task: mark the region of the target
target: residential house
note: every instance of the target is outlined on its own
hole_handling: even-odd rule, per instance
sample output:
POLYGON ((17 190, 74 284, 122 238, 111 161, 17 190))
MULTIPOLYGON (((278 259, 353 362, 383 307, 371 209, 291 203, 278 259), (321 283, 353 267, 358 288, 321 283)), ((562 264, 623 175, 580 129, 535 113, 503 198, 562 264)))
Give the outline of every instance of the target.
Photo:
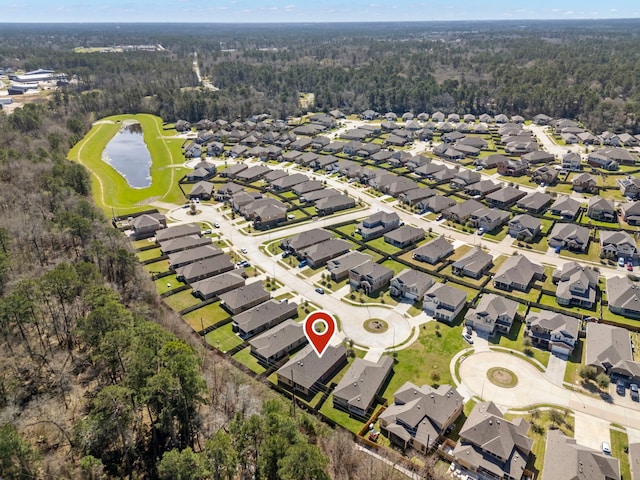
POLYGON ((560 216, 562 220, 569 221, 576 219, 582 208, 580 202, 566 195, 559 195, 555 202, 551 206, 549 210, 552 215, 560 216))
POLYGON ((218 201, 227 201, 235 194, 239 192, 244 190, 243 186, 230 182, 228 182, 218 188, 214 195, 214 199, 218 201))
POLYGON ((613 313, 632 318, 640 318, 640 282, 631 280, 627 277, 611 277, 607 279, 606 287, 608 306, 609 310, 613 313))
POLYGON ((487 169, 497 168, 499 164, 508 162, 509 158, 503 155, 499 154, 493 154, 486 157, 480 158, 474 161, 474 164, 482 166, 487 169))
POLYGON ((140 239, 150 237, 156 235, 157 237, 157 232, 163 229, 167 226, 165 215, 158 213, 150 213, 148 214, 142 214, 130 219, 130 224, 133 231, 133 237, 140 239))
POLYGON ((556 296, 556 300, 560 305, 567 306, 575 305, 588 308, 592 308, 596 300, 598 276, 598 272, 593 269, 588 267, 584 267, 576 262, 567 262, 560 268, 554 270, 552 277, 553 282, 557 284, 556 296))
POLYGON ((465 224, 473 213, 484 207, 484 205, 476 200, 470 199, 452 206, 444 210, 443 213, 444 217, 457 223, 465 224))
POLYGON ((165 241, 187 236, 199 235, 201 234, 200 225, 193 223, 184 224, 175 226, 170 226, 161 230, 157 231, 155 237, 157 245, 165 241))
POLYGON ((232 207, 235 212, 242 212, 247 206, 251 204, 255 201, 263 198, 262 193, 254 191, 248 192, 244 191, 240 191, 231 196, 230 202, 232 207))
POLYGON ((301 259, 299 252, 313 245, 330 239, 334 237, 333 233, 321 228, 315 228, 313 229, 304 231, 291 237, 283 239, 280 243, 280 247, 285 251, 291 253, 298 254, 299 258, 301 259))
POLYGON ((425 231, 421 228, 405 225, 384 234, 384 241, 398 248, 404 249, 405 248, 416 243, 425 238, 425 231))
POLYGON ((253 225, 255 229, 261 229, 270 228, 278 224, 287 220, 287 214, 286 205, 276 200, 277 203, 263 205, 253 210, 253 225))
POLYGON ((310 167, 319 157, 319 155, 315 153, 311 152, 305 152, 296 158, 295 162, 305 167, 310 167))
POLYGON ((579 153, 573 152, 568 152, 562 156, 561 165, 561 169, 568 171, 578 171, 582 170, 582 159, 579 153))
POLYGON ((224 293, 238 288, 245 285, 245 274, 244 269, 237 269, 207 278, 191 284, 193 291, 193 295, 204 301, 218 296, 224 293))
POLYGON ((228 167, 221 171, 220 176, 231 179, 236 179, 237 174, 249 168, 245 163, 237 163, 228 167))
POLYGON ((449 197, 444 196, 439 194, 435 194, 435 195, 420 201, 417 206, 421 213, 425 213, 426 211, 430 211, 434 213, 438 213, 451 207, 456 205, 456 201, 449 197))
POLYGON ((525 335, 531 338, 533 345, 539 348, 550 351, 554 354, 565 356, 569 356, 573 351, 577 340, 580 326, 580 320, 574 317, 546 310, 541 310, 537 312, 530 311, 526 317, 526 328, 525 335))
POLYGON ((552 118, 544 114, 537 114, 533 119, 533 123, 537 125, 548 125, 550 121, 551 122, 552 118))
POLYGON ((458 442, 452 453, 456 463, 460 466, 485 478, 497 479, 520 480, 532 477, 532 473, 527 473, 526 468, 533 445, 533 440, 527 436, 530 425, 523 417, 517 417, 512 421, 506 420, 501 412, 493 402, 483 402, 475 405, 461 429, 458 442))
POLYGON ((552 200, 552 198, 549 194, 535 191, 528 194, 517 202, 517 206, 522 209, 532 214, 545 212, 552 200))
POLYGON ((586 172, 575 176, 572 181, 572 189, 577 192, 582 192, 593 193, 597 191, 597 182, 596 178, 592 175, 586 172))
POLYGON ((640 442, 635 442, 633 443, 629 443, 628 448, 628 452, 630 467, 631 476, 631 480, 640 480, 640 442))
POLYGON ((522 160, 527 161, 531 165, 543 163, 547 164, 555 161, 555 157, 554 155, 543 150, 535 150, 525 154, 521 156, 522 160))
POLYGON ((631 261, 638 256, 638 252, 635 240, 628 232, 621 230, 617 231, 599 230, 601 252, 606 256, 616 258, 624 258, 629 261, 631 261))
POLYGON ((467 276, 476 279, 480 278, 493 264, 493 257, 488 253, 478 247, 475 247, 458 260, 452 264, 452 274, 460 276, 467 276))
POLYGON ((517 311, 519 306, 518 302, 492 293, 484 293, 476 308, 470 308, 465 316, 465 325, 472 328, 478 335, 485 337, 491 337, 497 332, 508 335, 512 325, 517 315, 517 311))
POLYGON ((436 283, 423 295, 423 308, 427 314, 433 317, 437 320, 450 324, 452 324, 465 306, 467 296, 466 292, 457 288, 453 287, 448 284, 436 283))
POLYGON ((198 235, 191 235, 187 236, 184 236, 159 242, 160 248, 162 255, 168 255, 177 252, 212 244, 211 238, 207 237, 201 237, 198 235))
POLYGON ((617 165, 636 165, 637 157, 627 149, 616 147, 604 147, 589 154, 587 161, 595 166, 600 166, 600 168, 606 168, 607 165, 616 165, 616 167, 612 169, 617 171, 617 165))
MULTIPOLYGON (((360 149, 362 149, 363 145, 362 142, 356 140, 352 140, 344 145, 342 151, 343 153, 351 156, 355 156, 360 149)), ((365 133, 365 137, 367 136, 365 133)))
POLYGON ((367 420, 371 413, 371 409, 387 383, 387 381, 392 374, 394 361, 391 356, 383 356, 376 362, 367 361, 361 358, 356 358, 333 391, 333 407, 361 419, 367 420))
POLYGON ((264 288, 261 281, 257 281, 219 295, 222 306, 232 315, 236 315, 271 299, 269 294, 264 288))
POLYGON ((381 150, 373 154, 370 158, 377 164, 383 163, 389 160, 392 156, 393 152, 390 151, 386 149, 381 149, 381 150))
POLYGON ((349 274, 349 282, 352 289, 355 290, 362 288, 365 293, 368 294, 378 291, 388 286, 394 274, 393 270, 372 261, 368 261, 350 269, 349 274))
POLYGON ((399 200, 403 203, 407 205, 413 206, 418 204, 422 201, 429 198, 433 197, 437 192, 431 188, 421 187, 402 192, 399 196, 399 200))
POLYGON ((200 181, 192 187, 189 197, 191 199, 210 200, 212 196, 214 188, 214 184, 210 182, 206 181, 200 181))
POLYGON ((444 165, 438 163, 430 162, 426 163, 419 167, 414 169, 414 173, 419 176, 425 178, 430 179, 437 173, 448 168, 444 165))
POLYGON ((379 237, 392 230, 400 226, 400 218, 396 212, 389 212, 379 211, 366 218, 356 226, 356 230, 361 236, 364 241, 367 241, 379 237))
POLYGON ((340 195, 339 191, 329 188, 325 188, 318 190, 312 191, 304 194, 299 197, 301 202, 306 203, 314 203, 323 198, 327 198, 336 195, 340 195))
POLYGON ((313 137, 310 147, 314 150, 316 151, 320 151, 325 147, 331 143, 331 139, 328 137, 320 135, 313 137))
POLYGON ((331 238, 331 239, 316 243, 303 249, 298 251, 298 255, 303 259, 307 260, 310 267, 317 268, 326 264, 329 260, 347 253, 351 247, 351 243, 343 239, 331 238))
POLYGON ((430 241, 413 251, 412 258, 419 261, 426 262, 430 264, 434 264, 452 254, 454 251, 453 245, 442 236, 430 241))
POLYGON ((332 155, 319 155, 317 159, 313 161, 310 165, 313 170, 323 170, 325 171, 330 169, 337 164, 338 160, 339 159, 332 155))
POLYGON ((312 180, 295 185, 292 190, 296 195, 300 196, 306 193, 324 188, 323 182, 319 180, 312 180))
POLYGON ((264 302, 256 306, 234 316, 232 323, 232 330, 245 340, 259 334, 276 326, 288 319, 298 316, 298 305, 294 302, 283 302, 273 299, 264 302))
POLYGON ((186 175, 186 182, 195 182, 208 179, 213 176, 207 169, 203 168, 196 168, 186 175))
POLYGON ((635 348, 631 339, 629 330, 621 327, 595 322, 588 322, 586 328, 585 365, 596 367, 598 372, 617 377, 635 383, 640 383, 640 363, 634 361, 633 352, 635 348))
POLYGON ((190 249, 188 250, 172 253, 169 257, 169 270, 174 271, 179 268, 194 262, 208 259, 223 254, 222 250, 219 249, 212 245, 203 245, 205 246, 190 249))
POLYGON ((411 447, 425 454, 439 442, 443 439, 445 433, 461 414, 464 405, 463 398, 451 385, 441 384, 437 389, 427 385, 420 387, 410 382, 405 382, 394 394, 393 404, 380 414, 379 419, 381 432, 389 438, 390 442, 404 449, 411 447))
POLYGON ((463 189, 467 187, 480 181, 481 179, 481 174, 475 171, 467 169, 461 169, 456 173, 451 181, 451 188, 463 189))
POLYGON ((519 200, 526 196, 526 192, 513 187, 504 187, 486 196, 486 200, 492 205, 499 208, 509 208, 515 204, 519 200))
POLYGON ((321 357, 318 356, 312 346, 308 345, 304 348, 277 371, 277 383, 292 390, 294 394, 309 398, 313 397, 319 390, 326 388, 326 383, 347 364, 347 350, 343 345, 333 346, 328 346, 321 357))
POLYGON ((637 200, 640 196, 640 178, 628 176, 624 177, 624 178, 616 180, 617 185, 623 195, 628 199, 635 199, 637 200))
POLYGON ((600 145, 600 139, 591 133, 589 132, 581 132, 576 135, 580 143, 584 145, 600 145))
POLYGON ((556 183, 559 172, 558 170, 549 166, 545 165, 535 169, 531 175, 531 181, 538 184, 545 185, 551 185, 556 183))
POLYGON ((356 203, 355 199, 346 195, 340 194, 338 195, 334 195, 317 200, 315 204, 317 214, 321 216, 329 215, 338 211, 356 207, 356 203))
POLYGON ((192 262, 176 269, 176 276, 179 281, 182 281, 188 284, 229 271, 234 269, 234 265, 229 256, 225 254, 222 254, 192 262))
POLYGON ((549 234, 548 243, 550 247, 555 248, 559 247, 578 252, 584 253, 587 251, 590 239, 590 230, 586 227, 571 223, 556 223, 549 234))
POLYGON ((528 214, 521 214, 513 217, 508 224, 508 232, 510 236, 519 240, 529 242, 533 242, 541 232, 541 220, 528 214))
POLYGON ((496 183, 489 179, 486 179, 472 184, 464 188, 465 193, 471 196, 479 198, 485 196, 502 188, 502 184, 496 183))
POLYGON ((256 357, 259 363, 268 368, 272 367, 277 361, 283 358, 291 352, 299 347, 308 343, 302 324, 292 319, 287 319, 278 325, 252 338, 249 342, 251 354, 256 357))
POLYGON ((522 160, 518 160, 508 159, 497 164, 497 170, 500 175, 511 176, 521 176, 526 174, 529 166, 527 162, 522 160))
MULTIPOLYGON (((290 144, 288 148, 292 150, 303 151, 311 147, 312 143, 312 139, 308 137, 298 137, 295 141, 290 144)), ((308 133, 312 133, 314 131, 312 131, 308 133)))
POLYGON ((521 255, 512 255, 503 263, 496 273, 493 279, 494 286, 499 289, 510 291, 514 289, 525 292, 529 290, 532 280, 544 280, 544 267, 533 263, 525 256, 521 255))
POLYGON ((510 213, 506 211, 493 208, 488 208, 484 207, 475 211, 470 217, 469 222, 476 228, 482 228, 485 232, 490 232, 501 227, 502 225, 506 224, 510 217, 510 213))
POLYGON ((282 193, 290 190, 296 185, 310 180, 306 175, 299 173, 295 173, 293 174, 279 178, 270 184, 270 189, 276 192, 282 193))
POLYGON ((565 436, 560 430, 554 430, 550 429, 547 433, 543 469, 542 474, 544 478, 563 480, 575 479, 596 480, 621 480, 619 460, 609 455, 605 455, 601 450, 594 449, 578 444, 576 439, 565 436))
POLYGON ((594 196, 588 199, 587 216, 590 218, 595 220, 611 222, 615 222, 616 218, 616 213, 614 205, 612 201, 607 199, 602 198, 599 196, 594 196))
POLYGON ((372 256, 356 251, 351 251, 332 259, 327 262, 327 269, 333 281, 338 282, 348 278, 350 269, 354 268, 368 261, 372 260, 372 256))
MULTIPOLYGON (((239 144, 235 144, 228 152, 228 154, 231 158, 235 158, 246 157, 249 150, 247 146, 239 144)), ((229 141, 231 143, 231 137, 230 136, 229 141)))
POLYGON ((345 142, 339 141, 334 141, 327 145, 323 148, 323 152, 326 152, 332 154, 336 154, 341 153, 343 148, 345 144, 345 142))
POLYGON ((389 293, 394 297, 402 297, 414 301, 422 299, 427 290, 434 284, 434 280, 428 274, 411 269, 404 269, 399 274, 392 278, 390 284, 389 293))
POLYGON ((620 205, 620 211, 622 218, 628 225, 632 226, 636 226, 640 225, 640 201, 630 201, 632 202, 627 202, 620 205))

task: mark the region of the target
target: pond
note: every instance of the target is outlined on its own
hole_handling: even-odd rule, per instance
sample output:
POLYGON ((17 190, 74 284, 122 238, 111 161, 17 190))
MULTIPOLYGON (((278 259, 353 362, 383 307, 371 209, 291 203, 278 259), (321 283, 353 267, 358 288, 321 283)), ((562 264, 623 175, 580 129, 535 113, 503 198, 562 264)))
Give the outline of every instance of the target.
POLYGON ((143 188, 151 186, 150 170, 151 166, 151 157, 144 140, 142 128, 139 123, 132 123, 122 127, 118 133, 109 141, 102 154, 102 160, 109 164, 124 177, 130 186, 134 188, 143 188))

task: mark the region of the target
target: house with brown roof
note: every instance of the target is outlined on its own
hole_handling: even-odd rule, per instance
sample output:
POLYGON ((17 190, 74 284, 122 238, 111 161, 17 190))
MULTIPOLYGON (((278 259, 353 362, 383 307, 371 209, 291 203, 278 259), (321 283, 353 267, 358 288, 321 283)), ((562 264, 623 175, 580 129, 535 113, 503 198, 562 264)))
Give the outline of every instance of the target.
POLYGON ((308 345, 304 348, 277 371, 277 383, 292 390, 294 394, 309 398, 313 397, 320 390, 326 388, 326 383, 347 364, 347 350, 343 345, 333 346, 328 346, 321 358, 317 355, 312 346, 308 345))
POLYGON ((185 224, 173 226, 157 231, 155 237, 157 245, 165 241, 187 236, 200 235, 201 231, 200 226, 194 223, 185 224))
POLYGON ((259 363, 268 368, 297 348, 308 343, 302 324, 291 319, 287 319, 278 325, 250 339, 249 342, 251 354, 256 357, 259 363))
POLYGON ((166 219, 164 215, 159 213, 152 213, 148 214, 142 214, 135 217, 129 222, 133 231, 133 236, 139 239, 151 237, 158 231, 166 227, 166 219))
POLYGON ((525 292, 529 290, 531 283, 535 280, 544 280, 544 267, 533 263, 525 256, 516 254, 509 257, 501 266, 493 277, 493 283, 496 288, 509 291, 514 289, 525 292))
POLYGON ((449 324, 453 323, 458 315, 466 305, 466 300, 467 296, 466 292, 448 284, 436 283, 427 290, 423 297, 423 308, 427 314, 438 320, 449 324))
POLYGON ((384 236, 384 241, 398 248, 404 249, 405 248, 416 243, 425 238, 425 231, 421 228, 415 227, 408 225, 404 225, 388 232, 384 236))
POLYGON ((357 418, 368 419, 374 404, 384 388, 393 372, 394 359, 389 356, 383 356, 376 362, 368 361, 357 357, 333 391, 333 408, 344 411, 357 418))
POLYGON ((236 333, 243 339, 247 339, 259 334, 276 326, 288 319, 298 316, 297 303, 293 302, 281 302, 273 299, 264 302, 256 306, 234 316, 232 322, 232 330, 236 333))
POLYGON ((586 172, 577 175, 573 178, 572 183, 572 189, 577 192, 581 192, 594 193, 597 191, 597 182, 596 178, 592 175, 586 172))
POLYGON ((439 236, 423 245, 412 252, 412 258, 419 261, 428 263, 432 265, 452 254, 454 251, 453 245, 443 236, 439 236))
POLYGON ((541 349, 551 351, 552 353, 564 356, 568 356, 572 353, 577 341, 580 327, 580 320, 574 317, 546 310, 541 310, 537 312, 530 311, 525 320, 526 324, 525 335, 531 338, 533 345, 541 349))
POLYGON ((270 299, 270 293, 265 290, 261 281, 256 281, 233 290, 229 291, 219 295, 222 307, 226 309, 230 314, 235 315, 241 313, 270 299))
POLYGON ((519 200, 526 196, 526 192, 513 187, 505 187, 485 196, 486 199, 492 206, 506 209, 514 205, 519 200))
POLYGON ((493 257, 479 247, 475 247, 458 260, 452 264, 452 274, 460 276, 466 276, 477 279, 481 277, 493 264, 493 257))
POLYGON ((434 284, 433 278, 425 273, 411 269, 404 269, 397 275, 391 279, 389 290, 390 295, 394 297, 402 297, 414 301, 422 299, 427 290, 434 284))
POLYGON ((483 402, 475 405, 459 433, 460 438, 452 453, 458 465, 470 471, 488 478, 519 480, 529 478, 532 474, 526 471, 526 467, 533 444, 533 440, 527 436, 529 424, 524 418, 519 417, 511 421, 505 419, 502 413, 493 402, 483 402))
POLYGON ((355 290, 362 288, 365 293, 368 294, 378 291, 388 286, 394 274, 393 270, 372 261, 368 261, 350 269, 349 274, 349 282, 352 289, 355 290))
POLYGON ((491 293, 485 293, 480 300, 475 308, 470 308, 465 315, 465 325, 472 328, 479 335, 486 337, 491 337, 497 332, 508 334, 517 315, 519 305, 516 301, 491 293))
POLYGON ((411 447, 420 452, 426 453, 443 439, 445 432, 456 420, 462 412, 464 403, 463 398, 451 385, 442 384, 437 389, 425 384, 421 388, 410 382, 405 382, 394 394, 394 402, 379 417, 381 432, 389 438, 390 442, 404 449, 411 447))
POLYGON ((224 293, 238 288, 245 285, 245 281, 246 274, 244 269, 234 269, 236 270, 226 272, 191 284, 193 291, 193 295, 204 301, 218 296, 224 293))

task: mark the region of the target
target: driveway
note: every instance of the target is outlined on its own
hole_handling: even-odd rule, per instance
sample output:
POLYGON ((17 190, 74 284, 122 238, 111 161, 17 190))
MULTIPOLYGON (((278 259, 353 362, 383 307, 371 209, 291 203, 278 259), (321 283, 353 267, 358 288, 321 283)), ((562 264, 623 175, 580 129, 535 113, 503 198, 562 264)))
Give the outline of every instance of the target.
POLYGON ((606 441, 607 443, 611 444, 610 435, 610 422, 581 412, 575 412, 575 424, 574 437, 579 445, 583 445, 600 451, 602 442, 606 441))
POLYGON ((555 355, 550 355, 549 362, 545 374, 546 378, 552 383, 559 386, 562 386, 564 381, 564 376, 566 368, 566 360, 563 359, 555 355))

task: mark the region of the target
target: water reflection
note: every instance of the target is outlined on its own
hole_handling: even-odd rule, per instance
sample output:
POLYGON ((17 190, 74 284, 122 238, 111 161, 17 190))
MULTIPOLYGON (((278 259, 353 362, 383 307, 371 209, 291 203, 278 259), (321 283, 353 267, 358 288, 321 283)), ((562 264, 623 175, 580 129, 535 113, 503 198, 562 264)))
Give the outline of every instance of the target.
POLYGON ((151 167, 151 157, 144 140, 142 128, 139 123, 132 123, 122 127, 118 133, 111 139, 105 148, 102 155, 102 159, 108 163, 123 176, 131 187, 138 188, 150 187, 151 183, 150 169, 151 167))

